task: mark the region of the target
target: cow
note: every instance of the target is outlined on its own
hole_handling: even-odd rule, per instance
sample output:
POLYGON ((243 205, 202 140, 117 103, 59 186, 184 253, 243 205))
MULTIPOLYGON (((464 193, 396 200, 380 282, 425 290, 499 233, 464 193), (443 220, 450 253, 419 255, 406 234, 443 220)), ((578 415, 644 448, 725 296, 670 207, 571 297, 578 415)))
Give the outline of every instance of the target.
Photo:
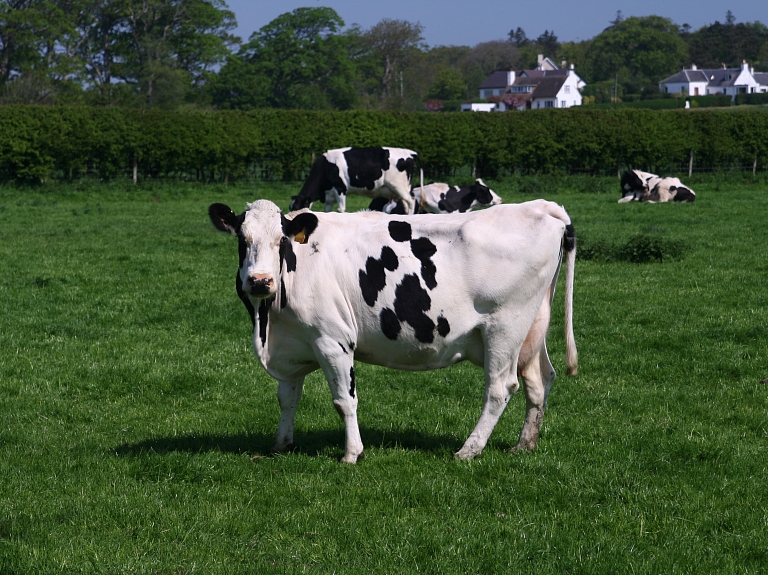
POLYGON ((343 213, 346 209, 346 194, 352 192, 371 197, 382 196, 403 201, 409 213, 414 213, 415 203, 410 192, 411 180, 419 154, 409 149, 386 147, 348 147, 327 151, 316 159, 311 168, 310 173, 298 195, 292 197, 289 210, 293 211, 311 207, 313 202, 325 200, 325 212, 331 212, 334 203, 338 204, 338 210, 343 213))
POLYGON ((643 201, 654 203, 661 202, 691 202, 695 201, 695 192, 689 188, 683 185, 679 179, 675 177, 664 177, 652 188, 647 197, 643 197, 643 201))
POLYGON ((623 173, 621 177, 620 183, 622 191, 622 198, 617 202, 624 203, 635 201, 642 201, 643 197, 647 196, 652 188, 662 179, 659 176, 638 170, 628 170, 623 173))
POLYGON ((423 186, 423 190, 412 190, 419 200, 421 211, 429 213, 450 213, 457 212, 462 213, 470 211, 479 206, 491 206, 501 204, 503 200, 478 178, 473 184, 461 186, 450 186, 444 183, 435 183, 423 186))
POLYGON ((555 287, 563 258, 566 263, 565 302, 566 362, 568 374, 577 373, 577 354, 572 322, 575 249, 575 234, 570 218, 561 205, 541 200, 463 214, 388 216, 377 212, 317 213, 305 209, 285 215, 269 200, 256 200, 237 216, 226 204, 211 204, 208 214, 216 229, 238 236, 239 264, 235 289, 252 317, 254 351, 265 371, 277 380, 281 417, 272 451, 278 453, 293 449, 295 415, 306 375, 321 368, 330 388, 333 404, 345 424, 345 451, 341 461, 352 465, 365 455, 358 426, 357 409, 360 387, 355 375, 354 360, 401 370, 433 370, 467 359, 485 370, 485 392, 479 421, 455 457, 467 461, 481 454, 493 429, 522 378, 526 397, 526 415, 516 448, 532 450, 536 447, 548 394, 556 375, 547 353, 546 339, 555 287))
MULTIPOLYGON (((417 213, 463 213, 474 209, 479 206, 491 206, 501 204, 503 200, 480 179, 476 179, 475 184, 460 186, 451 186, 445 183, 432 183, 421 187, 412 187, 411 192, 417 204, 417 213)), ((391 214, 405 214, 405 208, 401 200, 388 200, 380 197, 374 199, 369 206, 369 210, 381 211, 391 214)))
POLYGON ((682 184, 678 178, 668 177, 662 177, 637 170, 624 172, 621 179, 621 184, 623 197, 619 200, 619 204, 634 201, 642 201, 651 203, 670 202, 693 202, 695 198, 695 192, 682 184))

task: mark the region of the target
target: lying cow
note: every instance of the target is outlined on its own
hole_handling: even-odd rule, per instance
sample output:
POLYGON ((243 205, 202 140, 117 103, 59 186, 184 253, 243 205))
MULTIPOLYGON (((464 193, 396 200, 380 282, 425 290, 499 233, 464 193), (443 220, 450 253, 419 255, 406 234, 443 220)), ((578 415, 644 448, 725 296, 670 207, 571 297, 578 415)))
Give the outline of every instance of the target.
POLYGON ((684 185, 678 178, 668 177, 663 178, 659 176, 637 170, 626 171, 622 176, 621 183, 623 196, 618 203, 625 203, 633 201, 640 201, 652 203, 667 202, 694 202, 696 193, 684 185))
POLYGON ((643 197, 647 196, 652 188, 662 179, 659 176, 638 170, 628 170, 623 173, 620 182, 622 193, 622 197, 618 203, 624 203, 634 201, 642 201, 643 197))
MULTIPOLYGON (((488 187, 484 183, 481 179, 477 179, 474 184, 461 186, 453 186, 443 183, 434 183, 423 186, 423 193, 422 188, 416 187, 412 188, 411 192, 417 204, 417 213, 463 213, 474 209, 479 206, 489 206, 501 204, 503 200, 488 187)), ((375 198, 369 206, 370 210, 381 211, 391 214, 405 214, 405 208, 400 200, 390 200, 375 198)))
POLYGON ((308 208, 316 201, 325 200, 325 212, 331 212, 334 203, 338 205, 339 212, 346 212, 346 193, 351 192, 372 197, 381 196, 401 200, 407 208, 408 213, 414 213, 415 203, 410 192, 411 181, 418 155, 413 151, 399 148, 377 147, 350 147, 333 150, 329 150, 316 159, 308 177, 298 195, 292 197, 290 211, 308 208))
POLYGON ((467 359, 485 370, 485 392, 480 420, 456 456, 467 461, 481 454, 511 395, 519 389, 518 376, 524 381, 527 411, 516 449, 535 449, 546 402, 555 374, 547 352, 546 339, 554 291, 563 255, 566 261, 565 304, 566 361, 570 375, 577 372, 577 355, 572 326, 575 243, 573 227, 565 210, 556 204, 540 200, 459 215, 418 215, 393 217, 374 212, 344 214, 303 211, 283 215, 274 203, 259 199, 238 216, 224 204, 211 204, 208 214, 217 229, 238 236, 240 265, 235 286, 254 323, 253 348, 264 369, 278 381, 278 398, 282 413, 273 450, 278 453, 293 448, 295 415, 306 375, 321 368, 329 384, 334 405, 345 424, 346 446, 342 462, 354 463, 364 455, 357 419, 358 387, 353 360, 404 370, 432 370, 467 359))
POLYGON ((659 202, 691 202, 695 201, 695 192, 683 185, 681 181, 675 177, 664 177, 653 187, 648 195, 641 200, 654 203, 659 202))
POLYGON ((450 213, 457 212, 462 213, 470 211, 479 206, 491 206, 501 204, 503 200, 478 178, 473 184, 461 186, 450 186, 444 183, 435 183, 423 186, 423 193, 418 189, 412 190, 416 195, 420 205, 421 211, 431 213, 450 213))

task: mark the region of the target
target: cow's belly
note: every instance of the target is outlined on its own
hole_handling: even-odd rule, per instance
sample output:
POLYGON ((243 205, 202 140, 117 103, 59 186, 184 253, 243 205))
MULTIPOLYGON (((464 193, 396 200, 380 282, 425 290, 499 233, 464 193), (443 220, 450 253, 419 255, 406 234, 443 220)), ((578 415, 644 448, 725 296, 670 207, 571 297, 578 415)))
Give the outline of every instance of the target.
POLYGON ((362 362, 402 370, 429 370, 446 367, 466 359, 482 367, 484 359, 483 342, 479 330, 473 330, 461 336, 447 340, 438 336, 431 344, 421 343, 412 338, 391 340, 380 334, 371 334, 359 338, 355 352, 355 359, 362 362))

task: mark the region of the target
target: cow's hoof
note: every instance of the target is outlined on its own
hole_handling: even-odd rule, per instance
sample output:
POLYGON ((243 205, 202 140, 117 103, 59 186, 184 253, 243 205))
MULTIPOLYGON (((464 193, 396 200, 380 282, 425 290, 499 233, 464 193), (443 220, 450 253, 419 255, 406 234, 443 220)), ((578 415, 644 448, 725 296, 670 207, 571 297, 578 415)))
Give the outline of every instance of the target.
POLYGON ((532 442, 521 442, 519 441, 515 447, 510 450, 512 453, 517 452, 531 452, 535 450, 536 446, 536 442, 530 443, 532 442))
POLYGON ((360 460, 364 459, 365 455, 363 451, 360 454, 356 456, 352 454, 345 454, 343 458, 340 461, 340 462, 353 465, 357 463, 360 460))
POLYGON ((273 455, 278 455, 287 453, 291 453, 295 451, 295 446, 292 442, 284 446, 276 446, 278 445, 273 446, 270 452, 273 455))
POLYGON ((462 448, 462 449, 455 453, 454 456, 457 459, 464 461, 470 461, 472 460, 481 454, 481 452, 476 452, 472 450, 462 448))

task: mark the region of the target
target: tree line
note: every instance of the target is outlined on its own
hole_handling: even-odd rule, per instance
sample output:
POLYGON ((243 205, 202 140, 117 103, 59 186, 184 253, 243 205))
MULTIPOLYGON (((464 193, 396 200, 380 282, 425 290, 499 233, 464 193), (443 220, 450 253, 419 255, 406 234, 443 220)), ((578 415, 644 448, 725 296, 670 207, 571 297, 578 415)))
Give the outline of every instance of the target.
POLYGON ((657 81, 695 63, 700 67, 738 66, 745 59, 758 70, 768 70, 768 27, 759 22, 738 23, 729 10, 724 20, 695 30, 659 16, 624 18, 620 11, 595 38, 577 42, 560 42, 552 29, 530 38, 522 28, 511 26, 508 37, 471 46, 426 46, 421 23, 387 18, 367 29, 347 25, 331 7, 301 8, 283 14, 244 40, 233 34, 237 21, 223 0, 0 0, 0 103, 55 104, 175 109, 182 108, 248 110, 270 108, 320 110, 424 110, 428 101, 459 101, 477 97, 479 84, 494 70, 534 68, 539 54, 573 64, 588 85, 584 92, 598 103, 618 94, 630 99, 660 97, 657 81))

